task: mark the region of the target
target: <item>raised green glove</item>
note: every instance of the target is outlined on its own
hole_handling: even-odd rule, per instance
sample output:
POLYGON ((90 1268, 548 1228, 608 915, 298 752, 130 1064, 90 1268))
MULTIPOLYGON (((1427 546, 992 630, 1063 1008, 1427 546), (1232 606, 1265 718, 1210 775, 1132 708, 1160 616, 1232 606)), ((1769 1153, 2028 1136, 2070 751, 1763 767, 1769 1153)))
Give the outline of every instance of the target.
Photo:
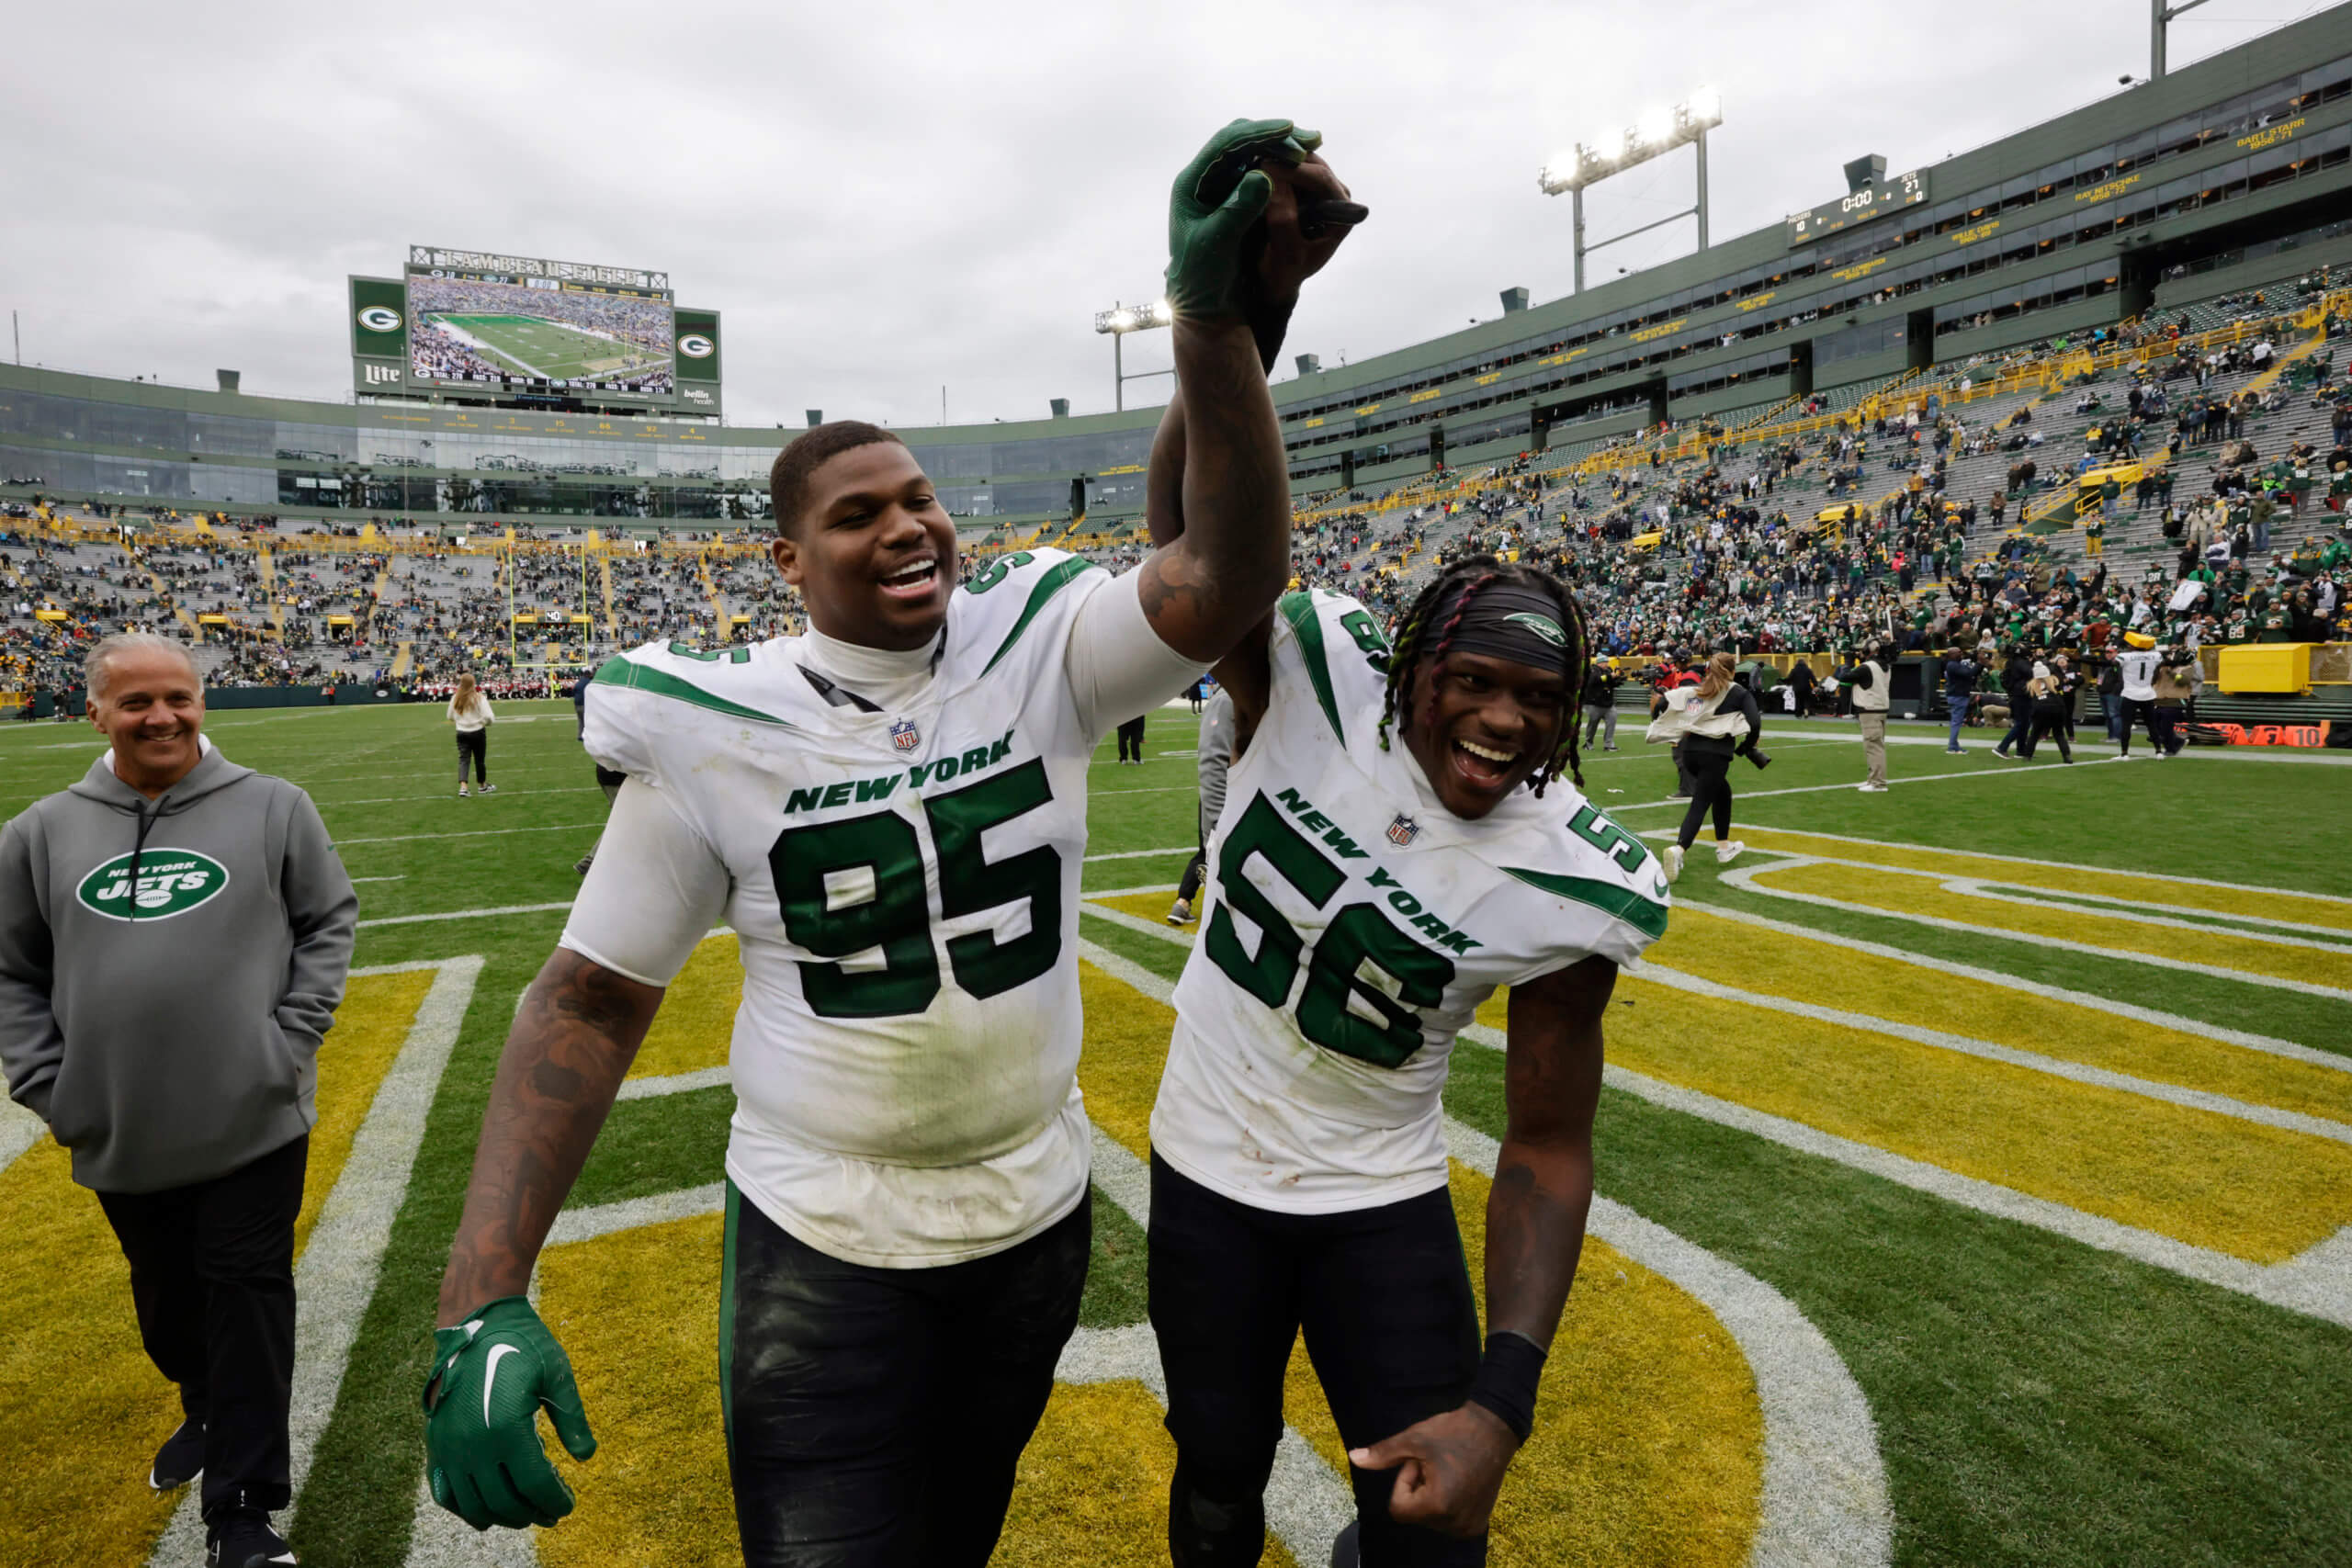
POLYGON ((575 1460, 587 1461, 596 1450, 567 1355, 526 1299, 518 1296, 495 1300, 471 1314, 461 1325, 435 1330, 435 1362, 424 1392, 428 1482, 434 1500, 477 1529, 552 1526, 573 1508, 573 1495, 548 1461, 537 1429, 536 1414, 544 1405, 560 1441, 575 1460))
POLYGON ((1178 175, 1171 193, 1167 298, 1178 316, 1238 319, 1246 314, 1240 282, 1247 268, 1249 233, 1263 214, 1272 193, 1272 180, 1254 165, 1269 156, 1295 166, 1321 139, 1313 132, 1299 133, 1288 119, 1234 120, 1212 138, 1178 175))

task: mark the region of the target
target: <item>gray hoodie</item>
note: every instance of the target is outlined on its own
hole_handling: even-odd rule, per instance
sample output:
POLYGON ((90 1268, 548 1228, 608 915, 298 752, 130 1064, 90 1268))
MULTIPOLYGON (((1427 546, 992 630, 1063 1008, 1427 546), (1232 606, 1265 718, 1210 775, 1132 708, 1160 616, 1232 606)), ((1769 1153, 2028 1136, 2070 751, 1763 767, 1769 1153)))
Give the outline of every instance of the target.
POLYGON ((12 1097, 45 1118, 56 1141, 72 1150, 74 1180, 100 1191, 149 1192, 221 1176, 304 1134, 314 1122, 315 1055, 342 999, 358 901, 314 805, 299 786, 232 763, 210 748, 187 775, 153 803, 117 777, 103 754, 80 782, 29 807, 0 830, 0 1058, 12 1097))

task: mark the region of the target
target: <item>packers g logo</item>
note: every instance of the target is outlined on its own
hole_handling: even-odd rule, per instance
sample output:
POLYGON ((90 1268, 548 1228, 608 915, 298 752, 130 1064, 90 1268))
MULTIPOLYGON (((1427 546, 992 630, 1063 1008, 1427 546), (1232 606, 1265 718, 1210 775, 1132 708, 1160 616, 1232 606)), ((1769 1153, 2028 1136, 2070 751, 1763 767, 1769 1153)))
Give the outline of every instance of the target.
POLYGON ((401 327, 401 317, 400 312, 385 306, 377 305, 363 308, 356 314, 356 321, 363 329, 373 333, 387 333, 396 332, 401 327))
POLYGON ((715 353, 717 345, 710 337, 698 333, 688 333, 676 339, 676 352, 685 356, 698 359, 707 357, 715 353))
POLYGON ((193 851, 165 849, 140 852, 136 885, 130 879, 132 854, 127 852, 99 865, 84 877, 75 893, 79 901, 93 912, 110 919, 125 920, 162 919, 192 910, 216 897, 231 880, 227 868, 210 857, 193 851))
POLYGON ((1551 618, 1532 613, 1522 612, 1510 615, 1503 618, 1508 622, 1523 626, 1544 641, 1555 647, 1564 649, 1567 646, 1567 639, 1562 628, 1551 618))

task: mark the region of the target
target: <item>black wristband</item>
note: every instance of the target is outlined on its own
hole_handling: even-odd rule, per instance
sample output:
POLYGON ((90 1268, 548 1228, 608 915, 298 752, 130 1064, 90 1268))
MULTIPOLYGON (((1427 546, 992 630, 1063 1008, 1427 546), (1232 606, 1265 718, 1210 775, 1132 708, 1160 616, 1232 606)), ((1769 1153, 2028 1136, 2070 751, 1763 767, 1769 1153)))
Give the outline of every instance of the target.
POLYGON ((1535 1400, 1547 1352, 1523 1335, 1504 1329, 1487 1335, 1483 1357, 1466 1398, 1485 1407, 1499 1418, 1523 1444, 1532 1433, 1535 1400))

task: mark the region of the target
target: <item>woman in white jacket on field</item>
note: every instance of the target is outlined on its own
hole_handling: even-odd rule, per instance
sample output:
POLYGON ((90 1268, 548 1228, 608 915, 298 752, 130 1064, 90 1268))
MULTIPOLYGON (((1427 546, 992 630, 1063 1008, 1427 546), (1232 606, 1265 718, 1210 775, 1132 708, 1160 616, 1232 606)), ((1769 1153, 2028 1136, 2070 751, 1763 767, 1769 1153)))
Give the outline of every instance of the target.
POLYGON ((461 674, 447 708, 447 716, 455 727, 458 756, 458 796, 468 796, 467 770, 470 760, 481 795, 493 794, 495 786, 487 782, 487 729, 496 717, 488 696, 480 691, 472 673, 461 674))

